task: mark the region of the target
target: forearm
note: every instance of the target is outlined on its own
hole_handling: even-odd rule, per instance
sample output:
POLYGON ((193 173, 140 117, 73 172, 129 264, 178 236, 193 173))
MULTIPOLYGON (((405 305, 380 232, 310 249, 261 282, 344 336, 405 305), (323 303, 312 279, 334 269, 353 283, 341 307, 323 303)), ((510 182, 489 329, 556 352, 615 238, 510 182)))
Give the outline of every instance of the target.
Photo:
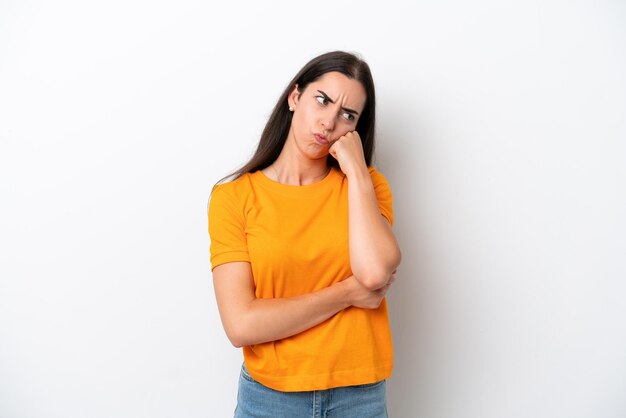
POLYGON ((356 170, 348 175, 349 223, 349 245, 351 269, 355 277, 365 286, 371 289, 378 288, 384 285, 400 262, 401 255, 396 239, 386 219, 381 215, 375 191, 368 171, 366 167, 356 170))
POLYGON ((308 294, 287 298, 263 299, 254 299, 248 304, 241 319, 239 337, 235 345, 244 346, 282 339, 302 332, 328 319, 340 311, 350 306, 348 289, 344 282, 340 282, 332 286, 308 294))

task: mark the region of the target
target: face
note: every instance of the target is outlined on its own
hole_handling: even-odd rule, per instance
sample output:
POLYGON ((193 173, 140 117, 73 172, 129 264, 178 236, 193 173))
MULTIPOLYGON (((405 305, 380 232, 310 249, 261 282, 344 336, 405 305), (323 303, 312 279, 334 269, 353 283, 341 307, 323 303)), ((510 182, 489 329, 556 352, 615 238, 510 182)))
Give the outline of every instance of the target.
POLYGON ((338 139, 347 133, 355 130, 358 121, 366 102, 366 93, 361 83, 338 72, 329 72, 307 85, 304 91, 299 91, 298 86, 293 89, 288 98, 289 104, 294 109, 292 121, 287 141, 298 148, 298 150, 313 159, 327 157, 330 146, 338 139))

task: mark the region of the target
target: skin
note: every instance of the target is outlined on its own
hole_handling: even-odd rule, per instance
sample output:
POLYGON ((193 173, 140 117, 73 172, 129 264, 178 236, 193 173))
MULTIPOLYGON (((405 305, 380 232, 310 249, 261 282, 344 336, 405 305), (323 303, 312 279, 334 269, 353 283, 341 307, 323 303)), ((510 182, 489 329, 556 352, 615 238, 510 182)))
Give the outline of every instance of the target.
POLYGON ((329 154, 338 160, 344 174, 358 167, 367 168, 359 135, 355 130, 359 116, 365 106, 366 98, 365 90, 359 81, 351 79, 338 72, 329 72, 310 84, 301 92, 296 84, 288 97, 288 105, 294 109, 292 123, 283 150, 272 166, 263 170, 264 174, 280 183, 294 185, 304 185, 319 181, 327 172, 326 160, 329 154), (315 139, 314 134, 324 135, 329 142, 325 145, 321 144, 315 139), (355 110, 358 114, 350 113, 344 109, 355 110))
POLYGON ((292 122, 285 145, 276 161, 262 172, 269 178, 280 183, 292 185, 307 185, 321 180, 328 172, 326 158, 335 158, 348 179, 350 259, 353 275, 330 287, 311 293, 290 298, 256 299, 253 278, 249 262, 225 263, 213 269, 214 288, 222 321, 227 335, 233 345, 238 347, 282 339, 308 329, 326 320, 341 310, 352 306, 367 309, 377 309, 395 278, 396 269, 400 262, 400 252, 390 225, 380 213, 376 196, 366 162, 360 138, 355 128, 367 99, 363 86, 357 81, 336 72, 330 72, 311 83, 301 92, 296 84, 288 96, 288 106, 294 108, 292 122), (320 144, 314 134, 324 135, 328 142, 320 144))

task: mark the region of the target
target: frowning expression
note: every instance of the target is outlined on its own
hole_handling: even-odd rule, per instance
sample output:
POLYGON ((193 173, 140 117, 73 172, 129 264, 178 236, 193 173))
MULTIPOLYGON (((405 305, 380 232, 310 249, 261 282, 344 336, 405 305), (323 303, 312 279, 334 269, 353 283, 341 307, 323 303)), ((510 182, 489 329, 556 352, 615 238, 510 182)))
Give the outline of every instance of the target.
POLYGON ((294 87, 288 98, 289 104, 294 110, 292 121, 287 141, 293 141, 299 150, 312 158, 320 158, 326 156, 331 145, 339 138, 347 133, 355 130, 358 121, 366 102, 366 92, 359 80, 351 79, 339 72, 329 72, 307 85, 303 91, 299 91, 298 85, 294 87))

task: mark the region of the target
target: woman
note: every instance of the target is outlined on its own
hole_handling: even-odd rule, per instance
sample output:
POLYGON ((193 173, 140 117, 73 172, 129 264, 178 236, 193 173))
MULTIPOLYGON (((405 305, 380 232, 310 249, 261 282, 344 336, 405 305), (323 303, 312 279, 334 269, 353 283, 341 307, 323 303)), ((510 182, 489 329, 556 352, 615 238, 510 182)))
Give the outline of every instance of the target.
POLYGON ((336 51, 318 56, 305 65, 289 84, 279 99, 262 134, 256 153, 248 163, 232 175, 235 180, 214 186, 209 206, 209 232, 211 239, 211 259, 215 293, 222 322, 228 337, 235 347, 243 347, 243 359, 235 417, 382 417, 386 417, 385 380, 391 375, 393 359, 392 344, 385 297, 400 261, 400 251, 391 228, 393 220, 392 197, 386 178, 370 165, 374 148, 375 116, 375 98, 374 85, 368 65, 352 54, 336 51))

